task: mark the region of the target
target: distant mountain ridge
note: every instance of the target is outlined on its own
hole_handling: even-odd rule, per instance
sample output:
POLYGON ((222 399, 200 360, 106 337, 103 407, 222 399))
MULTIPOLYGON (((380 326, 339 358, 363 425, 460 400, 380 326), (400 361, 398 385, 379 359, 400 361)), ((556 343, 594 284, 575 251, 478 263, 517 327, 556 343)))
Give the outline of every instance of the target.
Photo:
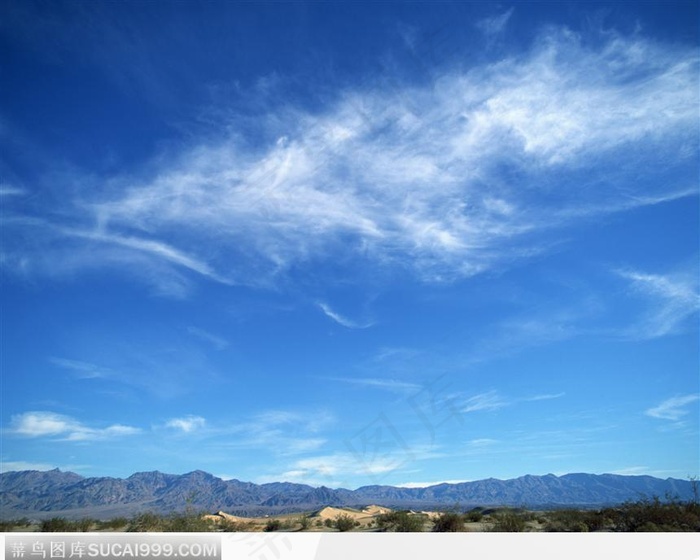
POLYGON ((361 506, 378 503, 383 506, 421 509, 455 506, 488 506, 501 505, 539 507, 571 506, 588 507, 616 504, 645 497, 676 497, 686 500, 693 497, 691 482, 679 479, 605 474, 528 475, 508 480, 489 479, 453 484, 444 483, 422 488, 409 488, 389 486, 365 486, 355 490, 335 489, 285 482, 258 484, 236 480, 224 480, 199 470, 181 475, 166 474, 157 471, 136 473, 125 479, 106 477, 87 477, 56 469, 51 471, 19 471, 0 474, 0 517, 5 519, 22 515, 45 517, 49 514, 76 517, 88 515, 105 518, 145 511, 164 513, 191 508, 210 511, 222 510, 241 515, 256 515, 309 510, 326 506, 361 506))

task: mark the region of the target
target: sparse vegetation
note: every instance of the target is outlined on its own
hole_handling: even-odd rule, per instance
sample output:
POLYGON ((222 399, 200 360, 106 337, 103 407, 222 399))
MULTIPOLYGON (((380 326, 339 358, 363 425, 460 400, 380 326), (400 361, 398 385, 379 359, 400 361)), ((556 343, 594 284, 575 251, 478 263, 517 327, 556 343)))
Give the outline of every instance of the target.
POLYGON ((499 532, 524 532, 526 525, 526 518, 521 514, 514 511, 505 511, 493 514, 494 523, 490 531, 499 532))
POLYGON ((118 517, 109 520, 103 521, 97 521, 97 530, 116 530, 123 529, 129 525, 129 520, 125 517, 118 517))
POLYGON ((128 524, 126 531, 131 532, 208 532, 217 530, 213 523, 204 519, 202 514, 194 514, 190 512, 180 513, 175 513, 165 516, 147 512, 135 516, 128 524))
POLYGON ((172 532, 208 532, 213 530, 213 523, 205 519, 203 513, 195 514, 188 512, 183 513, 178 513, 170 515, 167 519, 166 527, 165 531, 172 532))
POLYGON ((156 532, 164 530, 165 522, 163 517, 150 512, 146 512, 135 516, 131 521, 127 529, 128 532, 156 532))
POLYGON ((223 532, 247 532, 255 530, 255 524, 252 522, 238 522, 227 520, 223 520, 219 525, 219 530, 223 532))
POLYGON ((86 518, 75 521, 71 521, 61 517, 55 517, 42 521, 40 527, 40 532, 88 532, 98 523, 95 519, 86 518))
POLYGON ((466 520, 469 522, 478 522, 482 521, 483 517, 482 508, 475 508, 465 514, 466 520))
POLYGON ((184 512, 164 515, 149 512, 138 514, 130 519, 122 517, 102 521, 89 518, 70 520, 58 516, 35 523, 26 518, 0 521, 0 530, 6 532, 16 530, 38 530, 44 532, 82 532, 119 530, 133 532, 206 532, 321 530, 326 528, 344 532, 358 530, 377 530, 383 532, 420 532, 431 529, 435 532, 455 532, 468 530, 465 523, 483 523, 481 530, 500 532, 542 531, 549 532, 700 532, 700 501, 692 498, 686 501, 667 496, 663 501, 659 497, 643 498, 613 507, 585 510, 569 508, 536 512, 512 508, 475 508, 463 514, 456 508, 438 515, 431 523, 427 515, 406 510, 394 511, 364 518, 358 521, 352 513, 341 513, 333 518, 307 516, 283 515, 266 519, 226 518, 216 519, 188 509, 184 512))
POLYGON ((417 514, 404 510, 382 514, 377 517, 377 523, 381 531, 402 532, 422 532, 424 527, 425 516, 421 514, 417 514))
POLYGON ((28 518, 24 517, 23 518, 4 520, 0 520, 0 532, 7 532, 16 529, 29 527, 31 525, 31 521, 28 518))
POLYGON ((272 532, 279 531, 282 527, 282 523, 280 520, 276 519, 270 519, 265 526, 263 530, 263 531, 268 532, 272 532))
POLYGON ((345 514, 339 514, 334 520, 333 526, 340 532, 344 532, 349 531, 355 528, 356 524, 355 520, 349 515, 345 514))
POLYGON ((444 512, 434 521, 433 532, 461 532, 465 531, 464 518, 462 515, 456 512, 444 512))
POLYGON ((598 512, 590 511, 584 511, 569 509, 563 509, 550 512, 539 520, 544 526, 544 530, 548 532, 585 532, 601 530, 610 525, 610 521, 606 522, 606 518, 598 512))
POLYGON ((623 532, 700 532, 700 505, 694 501, 684 502, 680 500, 668 498, 664 503, 657 497, 650 499, 642 499, 635 502, 628 502, 618 508, 602 510, 601 514, 605 514, 612 520, 612 530, 623 532))

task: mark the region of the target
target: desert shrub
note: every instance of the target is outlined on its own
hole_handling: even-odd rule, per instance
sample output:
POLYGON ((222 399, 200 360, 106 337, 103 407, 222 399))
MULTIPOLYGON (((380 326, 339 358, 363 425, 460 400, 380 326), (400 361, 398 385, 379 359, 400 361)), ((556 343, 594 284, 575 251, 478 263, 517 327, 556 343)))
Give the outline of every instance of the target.
POLYGON ((569 509, 564 509, 551 512, 548 519, 545 524, 544 530, 548 532, 589 532, 588 520, 593 512, 585 512, 569 509))
POLYGON ((308 530, 311 524, 311 522, 308 516, 304 515, 300 517, 298 521, 300 525, 300 529, 303 531, 308 530))
POLYGON ((246 532, 253 531, 255 524, 252 522, 238 522, 226 520, 219 524, 219 529, 223 532, 246 532))
POLYGON ((102 530, 107 529, 120 529, 125 527, 129 524, 129 520, 124 517, 118 517, 108 520, 102 520, 97 522, 97 528, 102 530))
POLYGON ((280 520, 276 519, 270 519, 267 523, 263 530, 263 531, 268 532, 272 532, 281 530, 282 526, 282 524, 280 520))
POLYGON ((522 515, 515 512, 508 511, 504 512, 493 514, 494 524, 491 530, 495 532, 522 532, 525 530, 526 522, 522 515))
POLYGON ((4 520, 0 520, 0 532, 7 532, 12 530, 16 528, 28 527, 31 525, 31 521, 28 518, 24 517, 23 518, 4 520))
POLYGON ((44 532, 85 532, 90 531, 93 526, 98 523, 95 519, 86 518, 75 521, 71 521, 61 517, 54 517, 43 521, 42 520, 39 531, 44 532))
POLYGON ((667 497, 666 502, 655 497, 650 499, 646 498, 627 502, 619 506, 588 511, 560 510, 549 512, 547 522, 544 527, 545 531, 560 532, 610 531, 621 532, 655 532, 659 531, 676 532, 700 532, 700 506, 693 501, 684 502, 676 498, 667 497))
POLYGON ((127 532, 153 532, 164 531, 167 524, 167 521, 162 516, 149 512, 139 514, 133 517, 127 528, 127 532))
POLYGON ((684 502, 677 499, 667 497, 667 501, 663 502, 657 497, 650 499, 644 498, 634 502, 628 502, 610 512, 613 523, 614 530, 628 532, 659 531, 684 532, 700 532, 700 506, 692 501, 684 502))
POLYGON ((551 512, 550 513, 544 524, 544 530, 550 532, 589 532, 607 530, 612 529, 613 523, 609 515, 608 510, 586 510, 582 511, 578 510, 565 509, 551 512))
POLYGON ((483 514, 481 510, 479 509, 473 509, 465 514, 465 517, 467 521, 472 522, 480 522, 483 518, 483 514))
POLYGON ((91 530, 94 526, 98 524, 97 520, 90 518, 84 518, 74 522, 75 531, 82 532, 87 532, 91 530))
POLYGON ((76 532, 84 530, 79 527, 79 522, 70 521, 62 517, 54 517, 43 521, 42 520, 40 527, 40 532, 76 532))
POLYGON ((382 531, 405 532, 422 532, 425 518, 423 515, 416 514, 406 511, 397 511, 384 514, 377 517, 377 523, 382 531))
POLYGON ((350 516, 346 514, 339 514, 334 520, 334 526, 339 532, 344 532, 352 530, 355 526, 355 520, 350 516))
POLYGON ((214 530, 214 523, 204 518, 204 512, 196 513, 188 511, 183 513, 174 513, 167 517, 162 531, 171 532, 209 532, 214 530))
POLYGON ((464 518, 463 516, 456 512, 446 512, 442 514, 434 521, 433 532, 460 532, 465 531, 464 518))
POLYGON ((328 518, 324 520, 324 525, 329 528, 333 528, 334 527, 334 523, 333 519, 328 518))

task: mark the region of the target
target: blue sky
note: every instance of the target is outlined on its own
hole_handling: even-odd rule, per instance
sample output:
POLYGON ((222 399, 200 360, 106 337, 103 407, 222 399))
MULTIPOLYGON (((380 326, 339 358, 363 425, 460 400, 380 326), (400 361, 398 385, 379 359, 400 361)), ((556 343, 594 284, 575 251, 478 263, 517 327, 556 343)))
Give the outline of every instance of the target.
POLYGON ((13 2, 5 2, 0 37, 3 61, 0 118, 2 321, 2 470, 62 468, 88 476, 125 476, 150 469, 179 474, 197 469, 253 482, 284 480, 353 488, 368 484, 408 485, 565 472, 641 474, 682 478, 699 473, 698 284, 699 63, 697 2, 591 3, 377 3, 13 2))

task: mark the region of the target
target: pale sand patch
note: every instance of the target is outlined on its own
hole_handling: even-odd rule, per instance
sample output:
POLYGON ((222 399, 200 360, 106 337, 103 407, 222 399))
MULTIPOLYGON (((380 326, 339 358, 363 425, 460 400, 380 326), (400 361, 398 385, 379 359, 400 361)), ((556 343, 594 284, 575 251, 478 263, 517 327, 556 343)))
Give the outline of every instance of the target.
POLYGON ((388 508, 376 505, 370 505, 363 509, 363 513, 370 515, 379 515, 389 513, 392 511, 390 508, 388 508))
POLYGON ((335 519, 341 515, 346 515, 357 521, 370 519, 373 515, 363 512, 330 507, 325 507, 314 515, 311 518, 330 519, 335 519))
POLYGON ((224 521, 234 523, 243 523, 250 522, 254 521, 254 518, 248 518, 236 516, 220 511, 216 514, 204 515, 203 518, 207 520, 213 521, 218 523, 224 521))

